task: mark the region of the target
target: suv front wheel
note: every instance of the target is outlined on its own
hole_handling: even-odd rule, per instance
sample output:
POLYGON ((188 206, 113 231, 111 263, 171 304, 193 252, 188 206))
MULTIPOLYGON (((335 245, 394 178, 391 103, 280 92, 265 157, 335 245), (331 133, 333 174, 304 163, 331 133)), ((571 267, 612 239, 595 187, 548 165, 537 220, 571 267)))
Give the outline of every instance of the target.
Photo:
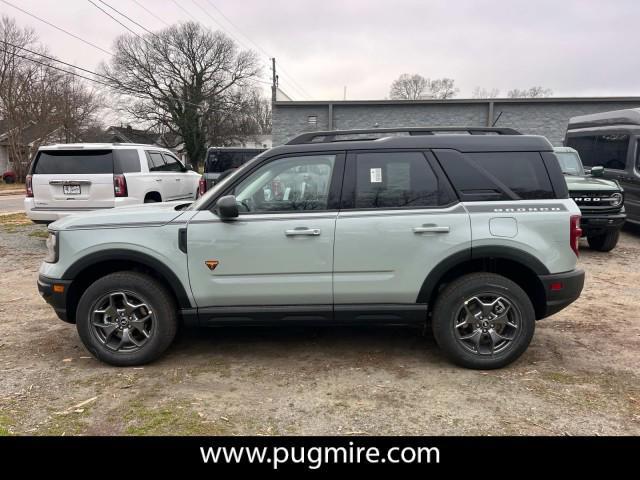
POLYGON ((502 367, 514 361, 527 349, 535 330, 535 315, 533 306, 527 294, 514 282, 500 275, 488 273, 474 273, 462 277, 449 284, 439 295, 434 309, 432 326, 435 339, 444 354, 457 364, 468 368, 479 369, 493 369, 502 367))
POLYGON ((591 236, 587 237, 588 242, 590 247, 595 250, 603 252, 608 252, 612 250, 617 244, 619 238, 620 230, 614 230, 595 236, 591 236))
POLYGON ((101 278, 88 287, 79 301, 76 317, 77 330, 82 341, 87 349, 98 359, 115 366, 131 366, 145 364, 158 358, 171 344, 176 334, 177 326, 177 317, 175 304, 172 297, 163 285, 147 275, 135 272, 117 272, 101 278))

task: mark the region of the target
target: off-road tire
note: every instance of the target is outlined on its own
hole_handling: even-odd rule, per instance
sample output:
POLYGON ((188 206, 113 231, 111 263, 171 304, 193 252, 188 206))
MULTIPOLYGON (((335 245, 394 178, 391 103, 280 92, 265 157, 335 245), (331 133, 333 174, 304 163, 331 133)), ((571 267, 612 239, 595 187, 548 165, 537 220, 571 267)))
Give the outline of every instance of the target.
POLYGON ((142 365, 155 360, 162 355, 174 340, 178 325, 176 306, 172 296, 161 283, 149 276, 141 273, 124 271, 110 274, 99 279, 89 286, 80 299, 76 314, 76 324, 78 333, 85 347, 98 359, 106 363, 116 366, 133 366, 142 365), (111 292, 130 292, 142 299, 154 315, 151 333, 145 343, 135 351, 114 351, 110 349, 99 339, 95 328, 91 325, 95 318, 94 312, 98 301, 111 292))
POLYGON ((435 339, 445 356, 458 365, 473 369, 494 369, 504 367, 519 358, 529 346, 535 330, 535 313, 531 300, 521 287, 512 281, 500 275, 491 273, 472 273, 459 278, 447 285, 437 298, 432 318, 432 328, 435 339), (456 328, 459 312, 469 298, 494 295, 508 300, 519 318, 519 324, 513 339, 499 353, 483 355, 469 351, 457 335, 456 328))

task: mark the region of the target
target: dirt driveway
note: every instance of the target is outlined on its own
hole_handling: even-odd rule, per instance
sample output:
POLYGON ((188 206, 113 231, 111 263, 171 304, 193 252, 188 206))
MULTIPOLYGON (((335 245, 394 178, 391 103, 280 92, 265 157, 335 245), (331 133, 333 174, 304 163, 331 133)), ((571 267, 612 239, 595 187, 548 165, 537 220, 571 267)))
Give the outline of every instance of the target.
POLYGON ((36 287, 37 269, 44 252, 44 228, 26 223, 22 216, 0 217, 0 434, 414 434, 427 435, 470 434, 639 435, 640 427, 640 233, 624 231, 619 247, 610 254, 594 253, 583 245, 581 264, 587 272, 587 284, 581 300, 564 311, 539 323, 529 351, 514 365, 498 371, 484 372, 465 370, 450 365, 441 356, 431 336, 423 337, 413 329, 348 328, 220 329, 186 332, 162 360, 143 368, 118 369, 100 364, 86 353, 73 326, 61 322, 39 296, 36 287))

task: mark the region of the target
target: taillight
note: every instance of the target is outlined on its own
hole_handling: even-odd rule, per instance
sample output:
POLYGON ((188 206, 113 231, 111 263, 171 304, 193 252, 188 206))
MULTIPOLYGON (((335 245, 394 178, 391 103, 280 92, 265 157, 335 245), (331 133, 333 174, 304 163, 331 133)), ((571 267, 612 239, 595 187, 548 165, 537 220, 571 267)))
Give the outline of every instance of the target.
POLYGON ((113 176, 114 189, 114 193, 115 197, 126 197, 128 196, 126 180, 124 175, 121 174, 113 176))
POLYGON ((201 196, 205 193, 207 189, 206 180, 204 177, 201 177, 199 181, 198 190, 199 196, 201 196))
POLYGON ((27 175, 25 180, 26 196, 27 197, 33 197, 32 176, 33 175, 27 175))
POLYGON ((570 218, 570 247, 578 257, 579 255, 579 240, 582 235, 582 230, 580 226, 581 215, 572 215, 570 218))

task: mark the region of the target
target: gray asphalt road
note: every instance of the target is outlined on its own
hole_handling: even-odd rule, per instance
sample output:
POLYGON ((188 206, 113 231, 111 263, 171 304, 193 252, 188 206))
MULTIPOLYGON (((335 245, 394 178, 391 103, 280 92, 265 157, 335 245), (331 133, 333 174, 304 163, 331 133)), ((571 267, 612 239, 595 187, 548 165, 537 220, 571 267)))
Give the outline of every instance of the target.
POLYGON ((23 199, 24 201, 24 195, 21 194, 17 195, 12 195, 0 196, 0 213, 7 212, 15 212, 24 210, 23 199))

